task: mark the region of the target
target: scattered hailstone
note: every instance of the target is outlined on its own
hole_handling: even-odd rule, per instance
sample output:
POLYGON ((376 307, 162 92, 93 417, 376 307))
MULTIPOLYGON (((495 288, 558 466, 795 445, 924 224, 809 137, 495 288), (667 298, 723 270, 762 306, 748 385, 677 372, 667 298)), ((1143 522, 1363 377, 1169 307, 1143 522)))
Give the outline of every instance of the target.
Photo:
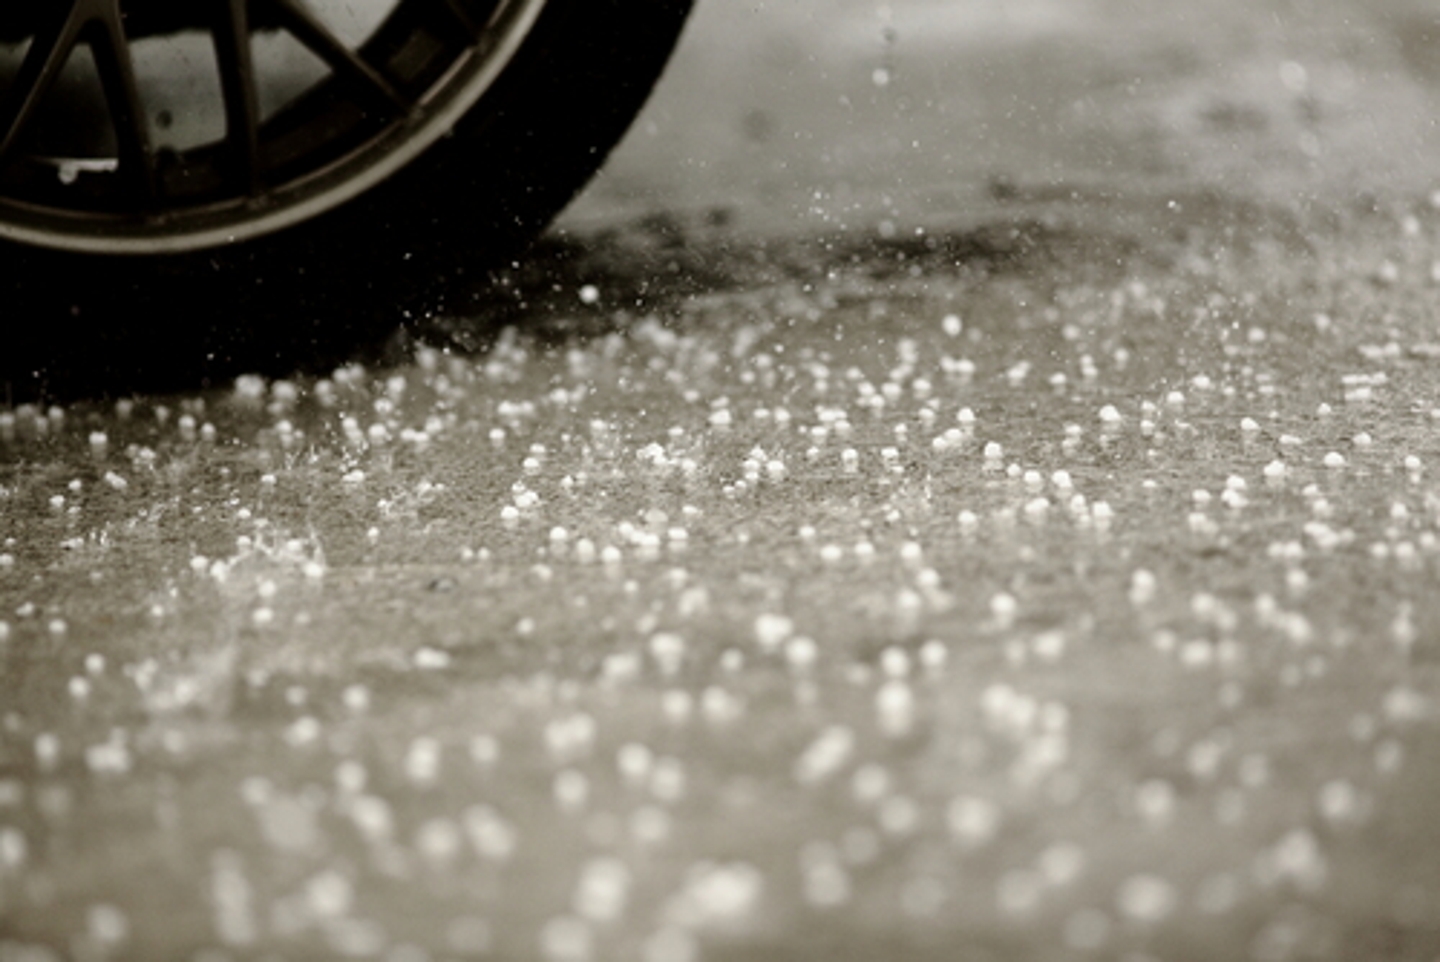
POLYGON ((953 839, 964 847, 971 848, 982 846, 991 840, 998 830, 1000 821, 1000 809, 994 802, 977 796, 961 795, 951 799, 946 808, 946 824, 953 839))
POLYGON ((1008 628, 1013 624, 1018 612, 1018 603, 1014 596, 1001 591, 992 597, 989 605, 991 613, 999 627, 1008 628))
POLYGON ((1117 906, 1121 914, 1132 921, 1146 923, 1158 923, 1168 917, 1176 908, 1177 896, 1173 886, 1166 880, 1153 874, 1141 873, 1129 877, 1121 883, 1116 895, 1117 906))
POLYGON ((786 616, 774 613, 764 613, 757 617, 754 628, 757 644, 765 651, 775 651, 794 634, 794 621, 786 616))
POLYGON ((875 697, 875 706, 878 723, 882 732, 891 737, 901 737, 909 733, 913 727, 915 714, 915 700, 910 686, 900 679, 892 679, 881 686, 875 697))

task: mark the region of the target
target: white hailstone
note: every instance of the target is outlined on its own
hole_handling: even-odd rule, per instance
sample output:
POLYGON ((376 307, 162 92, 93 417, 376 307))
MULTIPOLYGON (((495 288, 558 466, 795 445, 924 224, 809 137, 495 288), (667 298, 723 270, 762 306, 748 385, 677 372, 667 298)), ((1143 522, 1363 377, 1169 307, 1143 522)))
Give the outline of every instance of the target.
POLYGON ((558 761, 566 761, 587 756, 592 752, 596 737, 596 724, 593 717, 583 712, 577 712, 552 719, 544 726, 544 739, 550 755, 558 761))
POLYGON ((686 643, 683 637, 673 632, 658 632, 650 637, 649 646, 650 653, 663 675, 674 675, 679 671, 686 652, 686 643))
POLYGON ((922 644, 918 652, 920 662, 926 671, 934 673, 942 671, 948 659, 948 649, 945 644, 935 639, 929 639, 922 644))
POLYGON ((1142 923, 1158 923, 1170 916, 1176 907, 1178 899, 1172 884, 1159 876, 1147 873, 1138 873, 1127 878, 1120 885, 1116 894, 1117 907, 1121 915, 1132 921, 1142 923))
POLYGON ((1304 891, 1314 892, 1323 886, 1328 875, 1328 864, 1317 839, 1305 828, 1296 828, 1287 833, 1262 855, 1259 866, 1261 877, 1277 882, 1289 882, 1304 891))
POLYGON ((892 679, 882 685, 878 690, 875 697, 875 706, 879 727, 884 734, 890 737, 902 737, 910 732, 913 726, 916 709, 914 695, 909 685, 898 679, 892 679))
POLYGON ((850 875, 833 854, 823 858, 811 858, 802 871, 802 885, 806 902, 816 909, 829 909, 850 902, 851 892, 850 875))
POLYGON ((488 805, 478 804, 469 807, 462 813, 461 824, 467 838, 478 856, 488 861, 506 861, 511 857, 518 844, 518 834, 512 825, 488 805))
POLYGON ((1082 848, 1074 843, 1061 841, 1051 844, 1042 851, 1037 859, 1037 868, 1047 883, 1054 887, 1068 886, 1079 877, 1085 866, 1085 854, 1082 848))
POLYGON ((1243 433, 1247 435, 1252 435, 1256 433, 1260 430, 1260 424, 1251 417, 1244 417, 1240 423, 1240 428, 1243 433))
POLYGON ((617 767, 624 781, 633 788, 643 787, 647 783, 654 764, 654 753, 648 746, 634 742, 628 742, 617 751, 617 767))
POLYGON ((1147 822, 1154 826, 1158 826, 1168 823, 1173 816, 1175 807, 1175 791, 1170 783, 1162 779, 1150 779, 1141 783, 1135 790, 1134 803, 1137 813, 1147 822))
POLYGON ((853 731, 842 725, 832 725, 824 730, 798 757, 793 767, 793 773, 796 780, 802 784, 814 784, 829 778, 848 763, 853 754, 855 740, 853 731))
POLYGON ((1154 574, 1147 569, 1139 568, 1132 573, 1129 597, 1132 604, 1138 607, 1150 604, 1155 598, 1158 586, 1158 582, 1154 574))
POLYGON ((663 842, 670 836, 672 825, 671 816, 663 809, 656 805, 640 805, 632 812, 627 825, 628 832, 635 841, 645 845, 653 845, 663 842))
POLYGON ((1029 500, 1024 504, 1023 511, 1027 522, 1038 525, 1043 524, 1049 514, 1050 502, 1045 497, 1038 497, 1029 500))
POLYGON ((452 663, 452 657, 450 653, 442 649, 433 648, 429 646, 422 646, 413 653, 412 658, 413 663, 417 669, 432 671, 444 670, 450 667, 452 663))
POLYGON ((910 672, 910 657, 907 651, 901 647, 892 645, 885 648, 880 654, 880 663, 882 671, 891 678, 905 678, 910 672))
POLYGON ((540 950, 542 958, 548 962, 590 962, 594 957, 594 937, 588 923, 581 919, 566 915, 553 917, 546 921, 540 932, 540 950))
POLYGON ((619 858, 612 856, 601 856, 590 859, 582 866, 572 898, 572 907, 576 914, 593 922, 600 923, 615 921, 623 916, 628 900, 632 877, 628 866, 619 858))
POLYGON ((1430 712, 1429 702, 1424 694, 1401 683, 1387 691, 1382 702, 1382 711, 1387 721, 1393 724, 1405 725, 1420 722, 1426 719, 1430 712))
POLYGON ((1004 451, 1003 447, 999 442, 991 441, 986 443, 983 449, 983 457, 988 462, 995 463, 1000 461, 1004 456, 1004 451))
POLYGON ((901 544, 899 551, 899 557, 906 565, 913 566, 920 564, 923 559, 923 549, 919 543, 912 541, 906 541, 901 544))
POLYGON ((1028 915, 1037 909, 1044 893, 1044 879, 1036 872, 1029 869, 1013 869, 1004 873, 998 881, 996 892, 997 904, 1001 911, 1009 915, 1028 915))
POLYGON ((915 801, 907 796, 891 794, 880 800, 876 813, 878 822, 882 830, 890 836, 899 837, 911 834, 916 828, 919 822, 920 811, 915 801))
POLYGON ((960 512, 957 516, 957 522, 962 532, 966 534, 973 534, 979 525, 979 517, 972 511, 967 509, 960 512))
POLYGON ((436 739, 426 736, 419 736, 409 744, 404 760, 403 766, 407 779, 417 786, 427 786, 433 784, 438 777, 441 758, 441 746, 436 739))
POLYGON ((562 811, 573 814, 584 808, 588 801, 590 790, 589 779, 581 772, 572 768, 566 768, 557 773, 552 784, 552 794, 557 805, 562 811))
POLYGON ((1052 473, 1051 482, 1056 489, 1062 492, 1068 492, 1072 490, 1073 486, 1073 480, 1069 472, 1062 469, 1052 473))
POLYGON ((1373 755, 1373 763, 1378 773, 1385 775, 1393 775, 1398 772, 1404 761, 1404 746, 1396 739, 1387 739, 1376 745, 1373 755))
POLYGON ((947 336, 952 337, 958 337, 964 328, 962 320, 958 315, 952 314, 947 314, 942 319, 942 329, 947 336))
POLYGON ((859 459, 859 453, 853 448, 844 448, 841 453, 841 460, 843 469, 847 473, 854 473, 858 471, 859 459))
MULTIPOLYGON (((130 934, 130 923, 127 915, 120 909, 112 905, 101 903, 89 907, 86 918, 86 925, 90 939, 104 947, 114 947, 127 940, 130 934)), ((111 953, 102 949, 101 956, 111 953)))
POLYGON ((1332 451, 1326 454, 1323 459, 1323 463, 1326 468, 1333 469, 1339 469, 1345 467, 1347 462, 1344 456, 1338 452, 1332 451))
POLYGON ((415 848, 430 864, 438 866, 451 862, 459 853, 462 842, 460 830, 449 818, 431 818, 422 823, 416 833, 415 848))
POLYGON ((1094 908, 1082 908, 1068 916, 1063 927, 1063 938, 1067 948, 1081 953, 1092 953, 1102 948, 1109 937, 1112 927, 1110 919, 1106 913, 1094 908))
POLYGON ((724 864, 698 863, 689 872, 679 896, 668 905, 666 914, 676 922, 695 928, 722 927, 734 926, 747 918, 755 911, 764 888, 764 876, 752 865, 742 862, 724 864))
POLYGON ((701 955, 700 945, 695 935, 686 928, 679 925, 663 925, 648 937, 642 945, 640 962, 699 962, 701 955))
POLYGON ((1040 660, 1046 662, 1056 662, 1063 656, 1068 640, 1063 630, 1059 629, 1052 629, 1040 633, 1031 640, 1031 649, 1040 660))
POLYGON ((754 626, 754 632, 757 643, 761 649, 768 652, 776 650, 794 634, 794 624, 792 618, 776 613, 763 613, 757 617, 754 626))
POLYGON ((1018 602, 1013 596, 1005 592, 1000 592, 990 598, 989 607, 992 616, 1000 628, 1008 628, 1014 623, 1018 610, 1018 602))
POLYGON ((1342 824, 1354 822, 1361 817, 1363 810, 1362 796, 1352 783, 1344 779, 1335 779, 1324 784, 1317 794, 1316 804, 1322 816, 1331 824, 1342 824))
POLYGON ((694 706, 694 699, 690 692, 682 689, 669 689, 661 695, 661 709, 667 720, 674 724, 682 724, 688 721, 693 714, 694 706))
POLYGON ((790 667, 797 671, 807 671, 813 667, 818 657, 818 647, 812 638, 805 636, 794 636, 785 643, 785 658, 790 667))
POLYGON ((886 796, 891 790, 892 780, 888 771, 880 764, 871 762, 860 766, 854 773, 851 779, 851 792, 857 803, 864 805, 874 804, 886 796))
POLYGON ((953 839, 966 848, 974 848, 984 845, 994 838, 999 828, 1001 814, 998 805, 987 799, 969 795, 958 795, 949 800, 946 809, 946 825, 953 839))
POLYGON ((59 760, 61 747, 59 737, 52 732, 42 732, 34 738, 34 749, 37 765, 43 770, 47 771, 53 769, 59 760))
POLYGON ((1118 426, 1123 420, 1123 416, 1115 406, 1107 404, 1100 409, 1099 414, 1099 418, 1103 425, 1111 427, 1118 426))

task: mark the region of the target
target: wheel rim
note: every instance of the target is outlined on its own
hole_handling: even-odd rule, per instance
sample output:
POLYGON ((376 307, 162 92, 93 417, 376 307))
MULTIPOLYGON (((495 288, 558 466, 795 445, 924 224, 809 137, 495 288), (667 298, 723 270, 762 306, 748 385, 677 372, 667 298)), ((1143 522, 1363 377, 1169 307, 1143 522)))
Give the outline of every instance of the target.
POLYGON ((314 217, 351 199, 392 174, 441 137, 491 88, 530 30, 547 0, 371 0, 383 8, 374 28, 357 40, 348 36, 311 0, 49 0, 31 24, 4 24, 9 14, 0 14, 0 36, 25 33, 27 39, 12 46, 10 78, 0 78, 0 237, 35 245, 88 253, 135 254, 182 252, 250 239, 314 217), (206 84, 219 93, 208 102, 222 117, 216 137, 169 147, 156 136, 157 114, 148 101, 135 49, 176 48, 203 35, 210 57, 179 85, 201 114, 206 84), (86 126, 55 118, 80 108, 66 101, 64 79, 87 50, 92 67, 89 122, 105 146, 58 155, 45 144, 46 128, 86 126), (266 115, 261 97, 273 83, 257 50, 275 37, 310 55, 322 74, 266 115))

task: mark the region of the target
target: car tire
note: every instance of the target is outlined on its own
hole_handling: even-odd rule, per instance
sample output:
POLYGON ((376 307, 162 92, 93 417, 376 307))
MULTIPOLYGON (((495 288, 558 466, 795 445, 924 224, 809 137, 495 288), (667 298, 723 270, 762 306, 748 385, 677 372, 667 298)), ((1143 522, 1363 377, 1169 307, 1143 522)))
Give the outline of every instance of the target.
POLYGON ((252 371, 276 375, 326 368, 385 338, 406 320, 444 307, 445 295, 513 262, 596 171, 636 116, 674 48, 693 0, 546 0, 522 44, 478 102, 441 138, 401 169, 343 204, 276 233, 204 249, 125 257, 0 243, 0 290, 4 290, 6 341, 0 373, 12 399, 41 396, 57 398, 203 386, 252 371))

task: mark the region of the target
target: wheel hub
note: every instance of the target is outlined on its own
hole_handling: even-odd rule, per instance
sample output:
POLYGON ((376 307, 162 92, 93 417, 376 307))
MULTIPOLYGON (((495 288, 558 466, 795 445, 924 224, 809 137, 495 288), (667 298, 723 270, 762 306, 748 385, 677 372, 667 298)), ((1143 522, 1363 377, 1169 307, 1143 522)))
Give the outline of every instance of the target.
POLYGON ((492 85, 528 33, 546 0, 371 0, 369 24, 343 16, 351 0, 95 0, 55 0, 0 14, 0 71, 0 237, 62 249, 107 253, 152 253, 191 250, 250 238, 305 220, 348 200, 400 168, 446 131, 492 85), (161 88, 168 89, 176 106, 155 110, 161 88))

